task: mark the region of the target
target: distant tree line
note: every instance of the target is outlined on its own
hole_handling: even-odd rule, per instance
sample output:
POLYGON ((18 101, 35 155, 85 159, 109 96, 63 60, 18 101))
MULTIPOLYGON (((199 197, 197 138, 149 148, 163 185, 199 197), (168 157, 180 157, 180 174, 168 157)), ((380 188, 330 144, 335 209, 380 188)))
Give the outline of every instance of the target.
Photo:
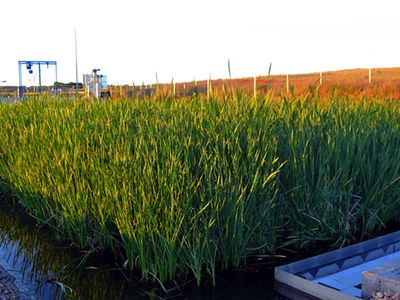
MULTIPOLYGON (((59 88, 74 88, 76 87, 76 83, 74 82, 64 83, 62 82, 54 82, 54 87, 56 84, 57 83, 59 88)), ((78 87, 79 89, 83 88, 83 83, 78 83, 78 87)))

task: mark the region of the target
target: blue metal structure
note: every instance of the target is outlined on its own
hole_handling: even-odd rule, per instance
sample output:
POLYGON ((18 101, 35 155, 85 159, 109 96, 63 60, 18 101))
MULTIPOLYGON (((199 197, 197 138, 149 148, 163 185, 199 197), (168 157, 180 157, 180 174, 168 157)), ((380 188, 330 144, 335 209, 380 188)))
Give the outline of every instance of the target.
POLYGON ((24 93, 23 89, 22 80, 22 66, 25 65, 27 70, 29 70, 30 75, 31 74, 33 73, 32 66, 37 65, 38 65, 39 81, 39 92, 43 91, 42 90, 41 77, 41 66, 47 66, 47 67, 51 66, 55 66, 55 92, 57 96, 58 90, 57 67, 57 62, 55 61, 18 61, 19 77, 19 97, 22 98, 24 93))

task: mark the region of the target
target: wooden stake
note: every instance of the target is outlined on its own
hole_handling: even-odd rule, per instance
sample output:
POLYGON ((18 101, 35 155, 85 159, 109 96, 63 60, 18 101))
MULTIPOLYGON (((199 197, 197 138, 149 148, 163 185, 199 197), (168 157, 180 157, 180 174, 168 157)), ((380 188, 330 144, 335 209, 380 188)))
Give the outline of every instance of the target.
POLYGON ((286 84, 287 94, 289 94, 289 74, 287 74, 286 80, 286 84))
POLYGON ((372 80, 371 73, 371 68, 369 68, 369 83, 370 85, 372 80))
POLYGON ((209 100, 210 96, 210 86, 211 74, 209 74, 209 77, 207 81, 207 100, 209 100))
POLYGON ((254 98, 258 97, 257 96, 257 79, 255 75, 254 78, 254 83, 253 87, 254 93, 254 98))

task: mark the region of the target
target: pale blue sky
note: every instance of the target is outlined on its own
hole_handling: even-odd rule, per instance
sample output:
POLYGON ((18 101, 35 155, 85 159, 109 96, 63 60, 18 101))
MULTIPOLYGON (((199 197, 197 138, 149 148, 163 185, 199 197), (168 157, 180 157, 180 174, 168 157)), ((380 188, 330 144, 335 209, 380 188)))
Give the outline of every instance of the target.
MULTIPOLYGON (((213 78, 228 77, 227 60, 231 60, 232 77, 242 77, 266 74, 271 61, 273 74, 297 73, 363 67, 391 67, 400 66, 400 2, 392 0, 338 0, 334 1, 310 0, 297 1, 293 0, 274 1, 248 0, 244 1, 210 0, 172 0, 168 1, 154 0, 131 1, 125 0, 80 0, 59 1, 49 0, 1 0, 0 29, 2 41, 0 51, 0 81, 7 80, 7 84, 18 84, 17 60, 54 60, 58 62, 59 80, 64 82, 75 81, 74 44, 74 28, 78 30, 78 41, 79 80, 94 67, 100 68, 112 84, 154 83, 156 71, 160 82, 170 82, 173 76, 177 82, 208 78, 209 72, 213 78)), ((34 83, 37 77, 24 74, 24 84, 34 83)), ((51 81, 53 73, 45 70, 43 74, 44 81, 51 81)))

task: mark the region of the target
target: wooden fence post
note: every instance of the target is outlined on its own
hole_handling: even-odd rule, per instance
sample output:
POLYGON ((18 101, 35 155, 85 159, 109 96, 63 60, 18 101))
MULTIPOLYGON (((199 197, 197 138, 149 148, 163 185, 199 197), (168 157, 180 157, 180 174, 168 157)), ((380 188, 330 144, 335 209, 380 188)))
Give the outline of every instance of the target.
POLYGON ((289 74, 287 74, 286 79, 286 86, 287 94, 289 94, 289 74))
POLYGON ((371 84, 372 79, 371 74, 372 76, 371 72, 371 68, 369 68, 369 84, 371 84))
POLYGON ((210 93, 211 85, 210 87, 211 83, 210 81, 211 79, 211 74, 209 74, 209 77, 207 81, 207 100, 211 99, 210 98, 210 93))
POLYGON ((255 75, 254 77, 253 89, 254 91, 254 98, 258 97, 257 96, 257 79, 255 75))

